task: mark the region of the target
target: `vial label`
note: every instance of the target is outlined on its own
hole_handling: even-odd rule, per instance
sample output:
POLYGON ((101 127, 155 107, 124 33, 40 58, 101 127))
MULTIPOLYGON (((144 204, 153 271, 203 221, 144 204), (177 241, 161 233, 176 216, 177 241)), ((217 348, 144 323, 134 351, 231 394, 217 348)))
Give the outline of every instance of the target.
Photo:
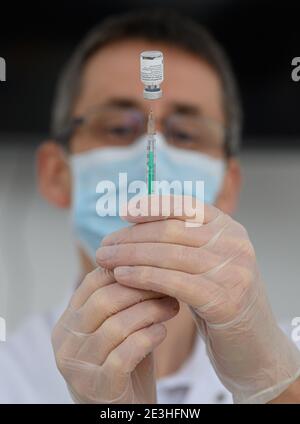
POLYGON ((163 61, 161 57, 157 57, 159 58, 147 59, 142 60, 141 65, 141 80, 146 83, 157 84, 161 83, 163 80, 163 61))

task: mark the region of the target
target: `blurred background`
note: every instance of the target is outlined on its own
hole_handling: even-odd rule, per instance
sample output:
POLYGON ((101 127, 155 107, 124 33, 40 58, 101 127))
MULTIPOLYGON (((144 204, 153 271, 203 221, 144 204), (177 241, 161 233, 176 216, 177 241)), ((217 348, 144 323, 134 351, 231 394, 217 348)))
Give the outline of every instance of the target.
POLYGON ((5 58, 7 66, 7 81, 0 85, 0 316, 5 316, 9 332, 29 314, 47 310, 64 298, 78 276, 79 270, 67 213, 53 209, 40 198, 36 190, 34 162, 36 145, 47 136, 52 98, 59 71, 80 39, 90 28, 108 15, 142 7, 151 11, 157 5, 165 4, 192 16, 207 27, 227 50, 239 82, 245 116, 241 159, 244 176, 244 188, 236 217, 247 229, 254 244, 273 307, 278 318, 287 320, 300 315, 300 283, 298 274, 300 229, 299 222, 300 200, 300 83, 291 81, 292 59, 300 54, 299 1, 198 0, 159 0, 124 0, 107 2, 87 0, 83 3, 69 0, 34 3, 26 2, 1 5, 0 56, 5 58))

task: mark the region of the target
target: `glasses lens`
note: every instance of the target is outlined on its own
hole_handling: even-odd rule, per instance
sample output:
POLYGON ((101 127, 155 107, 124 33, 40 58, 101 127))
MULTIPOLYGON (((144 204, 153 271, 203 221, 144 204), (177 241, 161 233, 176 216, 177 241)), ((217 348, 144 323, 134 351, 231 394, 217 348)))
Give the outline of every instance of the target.
POLYGON ((225 131, 223 127, 217 123, 207 118, 199 117, 191 117, 175 115, 170 118, 166 124, 166 135, 169 143, 177 146, 177 147, 197 150, 212 155, 221 153, 224 148, 225 138, 225 131))
POLYGON ((86 118, 84 127, 92 138, 101 144, 118 145, 126 145, 131 143, 142 134, 145 126, 143 116, 138 111, 132 110, 126 110, 111 109, 107 110, 103 110, 92 113, 86 118))

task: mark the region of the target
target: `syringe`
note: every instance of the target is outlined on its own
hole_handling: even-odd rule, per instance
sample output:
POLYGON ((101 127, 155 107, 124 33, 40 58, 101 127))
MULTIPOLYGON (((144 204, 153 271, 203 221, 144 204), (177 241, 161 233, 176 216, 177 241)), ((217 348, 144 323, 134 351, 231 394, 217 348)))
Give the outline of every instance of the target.
POLYGON ((156 169, 156 149, 155 142, 156 144, 155 135, 155 122, 154 115, 151 109, 148 117, 147 134, 147 180, 148 194, 153 194, 155 191, 156 169))
MULTIPOLYGON (((144 90, 143 95, 146 100, 156 100, 162 98, 162 91, 160 86, 164 79, 163 58, 162 52, 158 51, 145 51, 140 54, 140 74, 141 80, 144 85, 144 90)), ((146 163, 147 174, 146 178, 147 184, 148 195, 155 194, 156 168, 156 146, 155 123, 153 111, 151 109, 148 117, 147 140, 147 165, 146 163)))

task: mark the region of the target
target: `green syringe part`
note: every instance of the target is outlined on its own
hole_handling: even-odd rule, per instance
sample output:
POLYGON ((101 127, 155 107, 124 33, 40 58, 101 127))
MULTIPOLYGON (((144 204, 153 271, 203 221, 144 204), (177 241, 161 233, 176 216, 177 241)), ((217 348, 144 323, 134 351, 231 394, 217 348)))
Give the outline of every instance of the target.
POLYGON ((154 152, 151 152, 151 150, 148 154, 148 194, 153 194, 154 192, 154 152))

